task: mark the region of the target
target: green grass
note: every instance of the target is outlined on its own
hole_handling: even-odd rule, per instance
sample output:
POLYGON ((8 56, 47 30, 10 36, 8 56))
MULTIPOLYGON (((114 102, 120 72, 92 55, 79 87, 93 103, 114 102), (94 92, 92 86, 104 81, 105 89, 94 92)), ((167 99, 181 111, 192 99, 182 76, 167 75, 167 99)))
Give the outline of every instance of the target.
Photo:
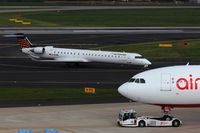
POLYGON ((75 27, 120 27, 149 26, 200 26, 200 9, 125 9, 123 10, 91 10, 73 11, 69 11, 39 12, 17 13, 8 13, 0 14, 0 26, 25 26, 20 24, 16 24, 12 22, 9 22, 8 18, 17 18, 22 19, 26 21, 31 21, 33 24, 30 26, 51 26, 56 27, 58 26, 75 27))
POLYGON ((104 50, 119 51, 132 52, 136 52, 151 60, 152 61, 200 61, 200 40, 198 39, 196 40, 185 40, 185 42, 188 42, 188 46, 187 44, 186 46, 181 44, 180 41, 175 41, 157 42, 153 42, 134 44, 122 45, 118 45, 95 48, 98 49, 104 50), (168 43, 173 44, 173 47, 165 48, 164 48, 157 46, 161 43, 168 43))
POLYGON ((72 89, 66 88, 50 88, 52 89, 44 88, 10 88, 12 87, 6 88, 2 88, 1 86, 0 91, 0 101, 6 101, 31 100, 56 100, 69 99, 73 99, 98 98, 115 98, 120 97, 120 94, 118 94, 117 89, 96 89, 96 94, 84 93, 83 89, 75 89, 77 88, 72 89))

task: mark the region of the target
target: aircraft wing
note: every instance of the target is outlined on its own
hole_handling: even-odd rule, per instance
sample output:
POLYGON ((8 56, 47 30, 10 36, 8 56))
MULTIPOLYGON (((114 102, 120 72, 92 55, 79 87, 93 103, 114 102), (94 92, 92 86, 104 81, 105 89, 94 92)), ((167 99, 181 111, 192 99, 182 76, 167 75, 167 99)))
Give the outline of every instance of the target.
POLYGON ((80 58, 57 58, 53 61, 62 62, 91 62, 87 60, 88 59, 80 58))
POLYGON ((46 59, 42 58, 37 58, 30 56, 32 60, 36 61, 45 62, 91 62, 87 60, 82 58, 64 58, 63 57, 51 59, 44 58, 46 59))

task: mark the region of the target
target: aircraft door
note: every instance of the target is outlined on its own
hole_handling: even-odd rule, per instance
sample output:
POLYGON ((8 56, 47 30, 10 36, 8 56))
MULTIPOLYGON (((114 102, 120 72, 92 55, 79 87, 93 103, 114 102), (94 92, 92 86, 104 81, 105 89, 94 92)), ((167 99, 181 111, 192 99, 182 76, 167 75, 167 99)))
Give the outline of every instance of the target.
POLYGON ((170 83, 171 78, 171 74, 167 73, 162 73, 161 76, 161 91, 171 91, 171 81, 170 83))
POLYGON ((131 57, 128 56, 127 61, 128 64, 131 64, 131 57))

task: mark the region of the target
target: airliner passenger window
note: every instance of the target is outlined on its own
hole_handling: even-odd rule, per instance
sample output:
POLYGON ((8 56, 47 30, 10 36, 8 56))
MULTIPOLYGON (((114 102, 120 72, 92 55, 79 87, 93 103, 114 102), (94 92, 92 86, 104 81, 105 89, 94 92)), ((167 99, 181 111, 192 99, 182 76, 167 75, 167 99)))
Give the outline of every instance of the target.
POLYGON ((128 82, 134 82, 135 80, 135 78, 131 78, 128 82))
POLYGON ((145 83, 145 80, 144 79, 140 79, 140 83, 145 83))
POLYGON ((140 83, 140 81, 141 80, 137 79, 136 78, 135 83, 140 83))

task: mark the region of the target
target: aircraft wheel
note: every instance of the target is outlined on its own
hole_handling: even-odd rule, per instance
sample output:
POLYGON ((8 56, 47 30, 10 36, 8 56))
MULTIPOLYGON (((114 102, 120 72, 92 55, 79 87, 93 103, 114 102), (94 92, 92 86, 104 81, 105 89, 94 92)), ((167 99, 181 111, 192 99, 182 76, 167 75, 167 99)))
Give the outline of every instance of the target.
POLYGON ((119 121, 117 122, 118 126, 122 127, 122 126, 119 121))
POLYGON ((180 121, 179 120, 175 120, 172 122, 172 126, 175 127, 179 127, 180 125, 180 121))

